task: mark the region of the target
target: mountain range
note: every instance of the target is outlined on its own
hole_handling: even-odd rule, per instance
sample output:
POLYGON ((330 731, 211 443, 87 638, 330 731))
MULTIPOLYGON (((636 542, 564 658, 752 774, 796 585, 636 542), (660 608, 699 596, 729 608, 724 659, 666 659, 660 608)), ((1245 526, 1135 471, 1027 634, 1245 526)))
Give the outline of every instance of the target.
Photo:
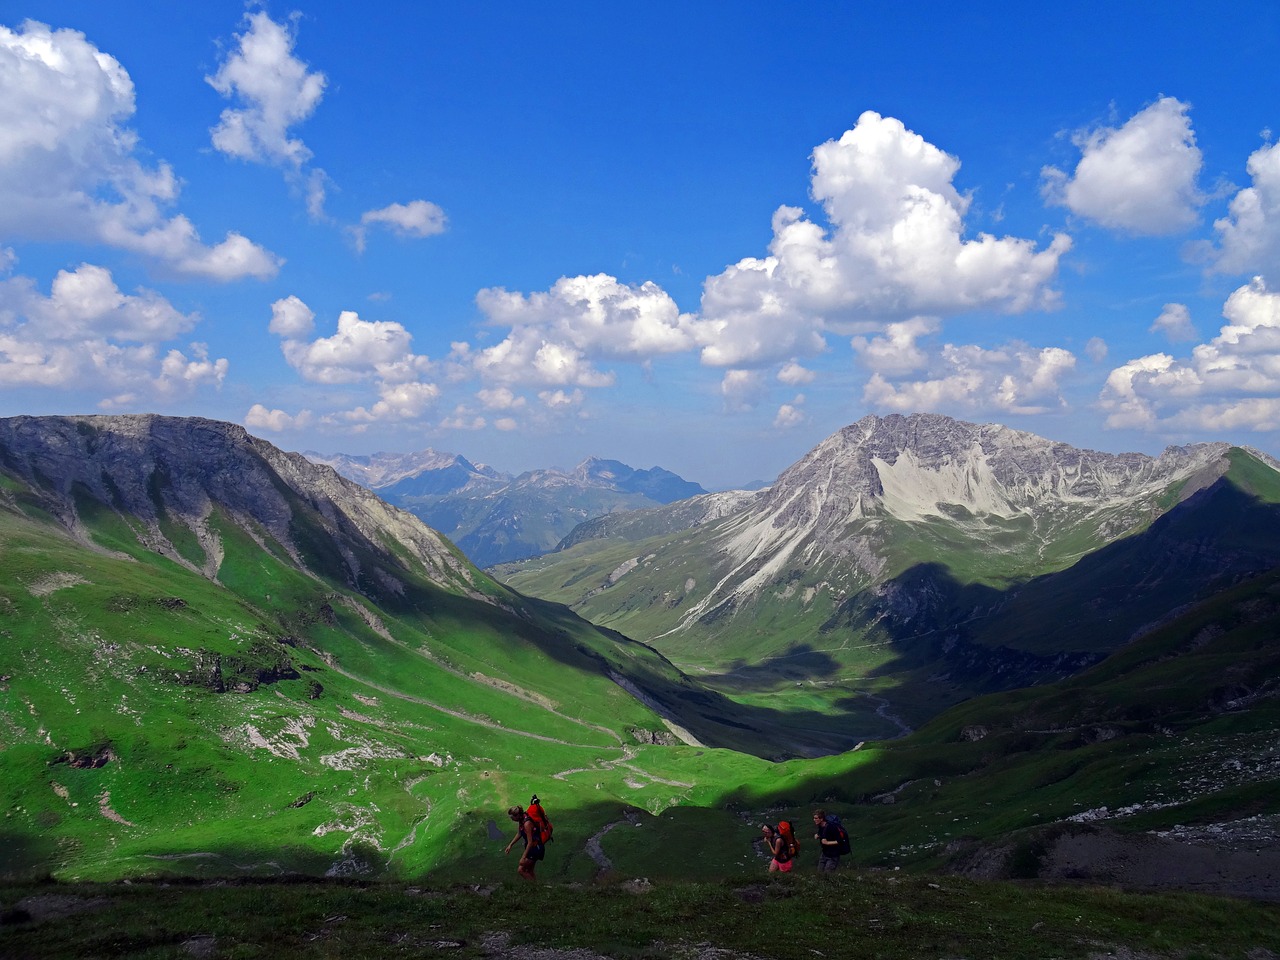
POLYGON ((537 791, 557 822, 556 844, 539 874, 581 884, 608 868, 651 878, 736 876, 762 869, 749 852, 762 817, 803 819, 815 803, 842 810, 861 866, 1201 888, 1280 898, 1280 764, 1277 760, 1280 474, 1270 457, 1223 443, 1171 449, 1158 457, 1087 452, 1014 431, 924 415, 865 419, 824 441, 765 491, 710 494, 592 520, 516 575, 548 588, 514 590, 472 564, 445 537, 353 481, 225 423, 161 417, 18 417, 0 420, 0 856, 0 877, 80 878, 309 875, 485 881, 508 874, 501 811, 537 791), (558 589, 596 620, 624 623, 637 639, 586 621, 552 598, 558 589))
MULTIPOLYGON (((1261 452, 1215 443, 1170 448, 1157 457, 1083 450, 997 425, 978 425, 935 415, 868 417, 828 437, 762 492, 706 495, 661 508, 597 519, 576 529, 554 553, 493 571, 522 592, 564 602, 587 618, 653 644, 683 667, 725 690, 785 693, 800 683, 852 708, 854 689, 892 701, 892 712, 914 726, 943 707, 980 691, 1017 687, 1070 675, 1118 648, 1146 627, 1179 608, 1280 563, 1280 464, 1261 452)), ((864 696, 862 708, 869 736, 884 735, 884 703, 864 696)))
POLYGON ((409 511, 450 538, 479 567, 536 556, 551 549, 580 522, 613 512, 670 503, 706 492, 700 486, 658 466, 641 471, 615 460, 588 458, 572 470, 538 469, 515 476, 470 462, 463 456, 427 450, 409 454, 379 453, 367 456, 305 452, 310 460, 332 466, 338 473, 375 491, 384 499, 409 511))

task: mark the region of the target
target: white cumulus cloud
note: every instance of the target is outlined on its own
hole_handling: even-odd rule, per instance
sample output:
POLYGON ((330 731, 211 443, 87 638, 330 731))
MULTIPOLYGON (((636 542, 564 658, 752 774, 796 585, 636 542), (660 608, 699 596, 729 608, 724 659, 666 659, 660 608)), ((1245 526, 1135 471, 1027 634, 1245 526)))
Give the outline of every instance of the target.
POLYGON ((308 339, 314 329, 314 314, 306 304, 294 295, 273 302, 270 331, 282 337, 281 350, 287 362, 308 382, 328 385, 345 384, 369 384, 377 392, 377 401, 350 409, 321 415, 318 422, 331 425, 366 426, 373 423, 417 420, 438 401, 441 391, 437 383, 422 379, 436 369, 428 357, 412 353, 412 335, 401 324, 389 321, 365 321, 354 311, 341 311, 333 336, 308 339))
POLYGON ((355 311, 342 311, 338 319, 335 335, 308 341, 287 336, 282 343, 282 350, 287 361, 308 381, 328 384, 353 383, 389 374, 402 364, 417 359, 411 352, 412 335, 399 323, 382 321, 363 321, 355 311))
POLYGON ((398 236, 412 238, 423 238, 443 233, 447 227, 447 216, 439 206, 429 201, 418 199, 405 204, 394 203, 380 209, 367 211, 363 214, 359 225, 350 229, 358 250, 363 252, 367 242, 367 231, 371 226, 380 225, 385 226, 398 236))
POLYGON ((126 126, 135 111, 134 84, 122 64, 90 43, 81 32, 28 21, 16 31, 0 26, 0 220, 0 233, 9 238, 71 241, 103 244, 141 254, 172 273, 223 281, 275 275, 282 260, 233 231, 220 244, 207 246, 186 216, 165 214, 179 194, 178 179, 168 164, 148 165, 141 160, 137 134, 126 126))
POLYGON ((1045 199, 1109 228, 1142 235, 1166 235, 1180 232, 1196 224, 1204 198, 1196 185, 1203 163, 1188 114, 1190 105, 1166 96, 1130 118, 1122 127, 1081 131, 1072 138, 1083 154, 1072 175, 1053 167, 1043 168, 1045 199))
POLYGON ((476 301, 490 324, 511 328, 501 343, 470 353, 473 368, 485 379, 505 383, 523 383, 550 386, 598 387, 613 384, 615 375, 597 370, 596 361, 625 361, 643 363, 661 355, 691 350, 696 344, 693 318, 681 313, 672 298, 656 284, 626 285, 609 275, 563 277, 548 291, 525 295, 496 288, 481 290, 476 301))
POLYGON ((782 383, 793 386, 810 383, 816 379, 816 374, 811 370, 803 366, 794 360, 790 360, 782 365, 777 374, 777 379, 782 383))
POLYGON ((223 153, 245 160, 270 163, 300 169, 313 155, 301 140, 290 136, 288 129, 311 116, 323 96, 327 82, 324 73, 311 71, 306 64, 294 56, 295 37, 287 25, 275 22, 264 11, 246 14, 247 30, 236 37, 237 45, 207 82, 225 98, 239 100, 240 106, 224 108, 217 125, 210 130, 213 146, 223 153))
POLYGON ((1223 273, 1259 273, 1269 276, 1280 274, 1280 144, 1270 144, 1256 150, 1248 159, 1247 169, 1252 181, 1251 186, 1241 189, 1230 202, 1227 216, 1214 222, 1218 243, 1214 268, 1223 273))
POLYGON ((876 408, 905 412, 924 410, 937 412, 996 411, 1021 415, 1042 413, 1066 405, 1061 393, 1061 379, 1075 367, 1076 359, 1069 351, 1057 347, 1035 348, 1020 341, 989 349, 978 346, 946 344, 937 355, 928 359, 928 375, 924 378, 894 382, 881 371, 874 372, 864 389, 863 401, 876 408))
POLYGON ((1068 236, 1059 235, 1043 250, 1033 240, 984 234, 966 240, 964 218, 971 201, 952 184, 961 163, 904 126, 900 121, 868 111, 842 137, 814 148, 812 195, 822 206, 830 227, 808 220, 800 209, 782 205, 773 216, 773 237, 767 257, 743 259, 705 282, 701 310, 704 363, 721 366, 756 364, 822 351, 825 331, 856 332, 859 324, 899 320, 914 315, 945 316, 978 308, 1014 312, 1054 306, 1058 297, 1051 287, 1061 257, 1071 246, 1068 236))
POLYGON ((1182 342, 1193 341, 1198 338, 1198 334, 1191 319, 1189 309, 1186 305, 1178 303, 1166 303, 1162 310, 1147 332, 1161 333, 1171 342, 1182 342))
POLYGON ((509 387, 498 387, 490 389, 482 389, 477 392, 477 397, 486 408, 492 410, 514 410, 523 407, 526 403, 526 399, 522 396, 515 394, 509 387))
POLYGON ((765 396, 767 385, 764 374, 760 370, 732 369, 725 372, 722 378, 720 389, 726 411, 734 413, 742 413, 752 410, 765 396))
POLYGON ((122 404, 146 397, 165 397, 190 391, 204 384, 220 386, 230 366, 225 358, 210 359, 205 344, 190 343, 191 356, 176 348, 163 349, 164 343, 190 331, 200 318, 180 312, 156 292, 140 288, 135 294, 122 293, 105 267, 82 263, 76 270, 62 270, 54 277, 48 297, 39 291, 33 279, 21 275, 0 281, 0 387, 28 386, 112 392, 122 404))
POLYGON ((279 336, 295 340, 308 336, 313 332, 315 314, 304 302, 294 294, 276 301, 271 305, 272 315, 268 331, 279 336))
POLYGON ((291 415, 280 409, 269 409, 261 404, 254 404, 245 415, 245 426, 250 429, 262 429, 274 432, 280 432, 308 427, 313 421, 313 416, 309 410, 304 410, 295 415, 291 415))
POLYGON ((927 366, 929 357, 926 351, 917 344, 918 338, 937 333, 942 326, 935 318, 917 317, 905 321, 887 324, 883 335, 876 337, 855 337, 851 343, 861 362, 874 371, 889 376, 900 375, 923 369, 927 366))
POLYGON ((780 406, 774 418, 774 427, 780 429, 791 429, 805 422, 807 417, 802 408, 805 398, 801 393, 790 403, 785 403, 780 406))
POLYGON ((1224 304, 1223 315, 1227 322, 1212 341, 1195 346, 1186 360, 1163 353, 1136 358, 1112 370, 1099 397, 1109 427, 1160 430, 1216 430, 1228 427, 1255 430, 1277 430, 1276 398, 1280 396, 1280 294, 1271 291, 1262 277, 1234 291, 1224 304))

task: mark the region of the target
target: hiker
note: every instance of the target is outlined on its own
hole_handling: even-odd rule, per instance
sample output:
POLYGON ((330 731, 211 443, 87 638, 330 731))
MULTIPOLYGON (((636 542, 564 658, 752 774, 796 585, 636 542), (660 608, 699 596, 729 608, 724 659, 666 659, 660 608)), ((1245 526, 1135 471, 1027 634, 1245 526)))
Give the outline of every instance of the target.
POLYGON ((523 807, 511 806, 507 812, 509 817, 517 826, 517 832, 504 850, 504 854, 508 854, 517 841, 523 840, 525 845, 518 867, 518 874, 526 880, 534 881, 536 864, 545 857, 545 848, 539 831, 533 819, 527 813, 523 807))
POLYGON ((818 872, 823 873, 838 870, 840 863, 841 837, 841 829, 837 823, 829 820, 825 810, 819 809, 813 812, 813 821, 815 828, 814 838, 820 843, 820 857, 818 863, 818 872))
POLYGON ((791 872, 793 865, 793 861, 789 845, 779 830, 776 830, 771 824, 762 824, 761 829, 764 841, 772 857, 768 868, 768 872, 791 872))

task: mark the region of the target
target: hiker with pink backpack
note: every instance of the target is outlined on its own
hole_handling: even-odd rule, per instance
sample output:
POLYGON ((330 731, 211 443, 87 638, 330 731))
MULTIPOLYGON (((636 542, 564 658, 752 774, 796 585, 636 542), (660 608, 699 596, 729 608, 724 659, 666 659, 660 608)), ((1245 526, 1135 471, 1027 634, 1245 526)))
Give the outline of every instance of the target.
POLYGON ((792 872, 798 847, 790 821, 782 820, 777 825, 763 824, 761 828, 763 839, 771 856, 768 872, 792 872))

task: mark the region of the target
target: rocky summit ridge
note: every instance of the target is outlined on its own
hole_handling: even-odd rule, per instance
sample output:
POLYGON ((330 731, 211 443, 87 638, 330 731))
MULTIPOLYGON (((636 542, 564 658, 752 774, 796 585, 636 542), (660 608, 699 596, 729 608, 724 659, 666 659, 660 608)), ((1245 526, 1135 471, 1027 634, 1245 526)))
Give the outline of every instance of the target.
POLYGON ((320 524, 338 546, 345 580, 392 593, 400 592, 395 571, 402 560, 392 557, 391 543, 422 566, 416 572, 451 590, 473 593, 475 571, 443 537, 408 513, 391 506, 365 488, 298 454, 286 453, 233 424, 197 418, 180 418, 152 415, 21 417, 0 419, 0 465, 27 482, 45 510, 85 547, 101 549, 82 523, 81 512, 102 504, 126 517, 140 543, 180 564, 215 580, 223 551, 217 525, 209 521, 216 508, 260 544, 266 536, 280 544, 294 565, 309 573, 315 558, 309 557, 305 542, 308 524, 320 524), (191 531, 204 557, 193 558, 172 541, 178 530, 191 531))
POLYGON ((784 513, 793 505, 799 510, 787 516, 808 517, 814 512, 800 507, 807 500, 828 522, 839 518, 860 519, 881 512, 906 521, 954 515, 959 507, 973 514, 1011 518, 1020 514, 1040 514, 1066 508, 1104 509, 1163 490, 1171 483, 1195 479, 1188 495, 1226 472, 1224 457, 1231 445, 1221 442, 1168 447, 1158 458, 1138 453, 1112 454, 1075 447, 996 424, 980 425, 933 414, 869 416, 838 431, 783 473, 761 501, 761 509, 784 513))
MULTIPOLYGON (((974 539, 974 548, 995 551, 1006 548, 982 541, 984 536, 1018 527, 1020 548, 1031 556, 1051 551, 1071 534, 1087 549, 1099 547, 1149 522, 1167 507, 1169 498, 1184 499, 1221 478, 1230 467, 1228 443, 1206 443, 1169 448, 1157 458, 1137 453, 1112 454, 1078 448, 996 424, 980 425, 932 414, 866 416, 823 441, 711 534, 708 548, 723 560, 717 584, 688 606, 675 629, 687 627, 724 602, 742 603, 766 590, 793 570, 834 565, 849 584, 835 587, 846 592, 897 572, 892 556, 904 530, 937 525, 974 539)), ((1080 548, 1059 562, 1079 556, 1080 548)))

